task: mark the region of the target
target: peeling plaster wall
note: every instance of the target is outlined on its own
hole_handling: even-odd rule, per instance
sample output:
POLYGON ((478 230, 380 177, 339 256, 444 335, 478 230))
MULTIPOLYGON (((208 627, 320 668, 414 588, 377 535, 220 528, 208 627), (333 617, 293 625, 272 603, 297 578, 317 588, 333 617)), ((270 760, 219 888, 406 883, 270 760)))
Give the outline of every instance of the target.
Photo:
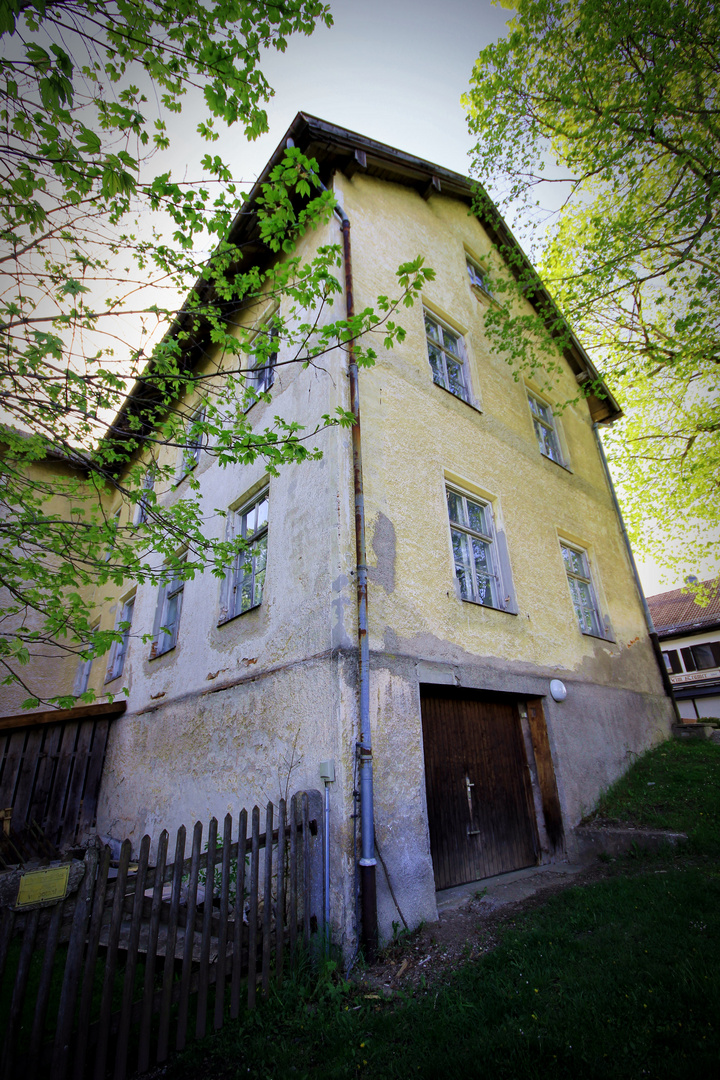
MULTIPOLYGON (((360 374, 367 529, 371 663, 371 722, 375 759, 378 906, 381 936, 389 937, 400 908, 409 925, 437 917, 428 831, 419 684, 443 683, 543 699, 566 834, 637 753, 667 735, 673 717, 646 633, 642 611, 595 443, 589 411, 583 401, 564 409, 561 429, 570 464, 565 469, 539 454, 523 381, 516 382, 504 358, 492 355, 482 327, 487 300, 471 290, 465 264, 466 251, 492 265, 491 243, 465 205, 439 195, 425 201, 412 190, 356 174, 352 181, 336 176, 336 187, 351 221, 356 309, 374 304, 377 294, 396 295, 395 268, 420 253, 437 274, 423 300, 465 336, 472 387, 472 405, 432 384, 421 305, 401 312, 405 341, 360 374), (504 538, 514 614, 461 601, 455 588, 445 492, 447 478, 491 500, 498 534, 504 538), (602 614, 612 627, 612 641, 587 637, 578 629, 557 537, 580 543, 589 553, 602 614), (549 696, 549 679, 562 678, 568 689, 567 701, 556 705, 549 696)), ((336 780, 331 789, 332 910, 336 941, 347 951, 353 946, 356 873, 353 853, 357 717, 357 631, 351 443, 349 432, 338 429, 317 436, 324 459, 286 468, 269 482, 268 570, 262 606, 218 627, 219 583, 209 572, 186 584, 177 647, 154 661, 141 637, 152 629, 158 590, 139 587, 124 679, 129 691, 128 712, 111 727, 98 820, 101 833, 140 841, 141 834, 231 812, 317 784, 320 759, 335 758, 336 780)), ((322 414, 348 404, 345 354, 336 349, 317 369, 279 368, 271 403, 252 406, 259 426, 277 414, 312 427, 322 414)), ((203 454, 195 472, 208 508, 207 530, 220 535, 225 520, 209 511, 234 506, 263 482, 262 464, 221 469, 203 454)), ((572 372, 564 368, 553 392, 558 403, 578 395, 572 372)), ((338 238, 334 222, 308 241, 308 248, 338 238)), ((102 613, 113 626, 120 595, 102 613)), ((179 498, 183 483, 162 497, 179 498)))
MULTIPOLYGON (((565 408, 560 423, 569 460, 567 469, 540 455, 523 380, 517 381, 504 359, 491 353, 482 322, 489 301, 472 291, 465 266, 466 252, 492 265, 491 245, 482 228, 461 203, 434 195, 426 201, 414 192, 355 173, 351 181, 340 177, 344 206, 352 223, 356 304, 364 306, 379 292, 391 292, 395 266, 421 253, 437 275, 426 287, 423 303, 463 334, 469 362, 472 404, 433 384, 420 303, 400 316, 407 338, 360 375, 369 560, 369 621, 372 656, 371 701, 378 843, 387 869, 377 866, 380 932, 388 937, 399 914, 386 880, 389 874, 396 901, 410 925, 435 916, 434 883, 427 823, 419 684, 433 682, 506 692, 519 698, 542 696, 568 844, 572 848, 571 831, 602 790, 622 773, 635 755, 668 735, 672 713, 646 632, 642 609, 596 446, 589 409, 583 400, 565 408), (506 545, 505 585, 516 614, 461 601, 455 589, 445 490, 447 480, 491 500, 499 542, 506 545), (588 551, 601 613, 610 627, 612 640, 584 636, 577 625, 558 538, 581 544, 588 551), (569 689, 566 701, 557 705, 549 695, 550 679, 561 678, 569 689)), ((565 366, 551 394, 558 404, 577 397, 577 383, 565 366)))
MULTIPOLYGON (((337 781, 331 787, 331 841, 334 854, 332 905, 335 940, 350 947, 354 931, 353 780, 355 732, 357 727, 355 646, 357 637, 351 436, 348 430, 336 428, 318 434, 313 441, 324 453, 320 460, 282 468, 279 477, 267 477, 261 464, 220 468, 204 453, 195 470, 205 507, 233 508, 269 481, 267 574, 261 605, 219 626, 220 582, 208 572, 185 584, 177 647, 154 660, 141 637, 152 630, 158 590, 150 585, 137 590, 131 642, 122 681, 129 689, 128 712, 112 725, 98 811, 98 831, 114 838, 129 836, 137 846, 143 834, 224 815, 319 786, 319 761, 334 757, 337 781)), ((345 354, 335 349, 315 368, 278 367, 271 403, 257 402, 249 414, 258 428, 270 423, 276 414, 301 422, 311 432, 323 414, 349 407, 345 354)), ((308 255, 314 245, 337 239, 337 228, 333 223, 306 243, 308 255)), ((206 527, 220 536, 224 531, 224 518, 209 512, 206 527)), ((182 493, 183 483, 162 497, 172 500, 182 493)), ((111 624, 117 607, 112 604, 103 615, 111 624)), ((339 317, 343 310, 341 300, 327 318, 339 317)))

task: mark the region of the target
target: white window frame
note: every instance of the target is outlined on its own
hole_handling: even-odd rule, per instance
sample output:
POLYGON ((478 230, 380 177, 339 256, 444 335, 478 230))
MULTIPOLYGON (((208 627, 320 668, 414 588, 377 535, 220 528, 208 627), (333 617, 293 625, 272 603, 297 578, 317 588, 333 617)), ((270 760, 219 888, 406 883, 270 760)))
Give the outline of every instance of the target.
POLYGON ((154 491, 155 481, 155 467, 149 467, 146 472, 143 483, 143 492, 135 507, 135 512, 133 522, 133 526, 138 526, 144 523, 147 519, 148 497, 148 493, 154 491))
POLYGON ((452 327, 432 311, 425 307, 423 312, 428 360, 434 383, 461 400, 472 405, 472 399, 467 352, 463 335, 452 327), (462 377, 462 394, 452 387, 449 373, 448 361, 459 369, 462 377), (446 346, 446 335, 449 335, 456 340, 458 350, 456 354, 446 346), (438 355, 440 371, 436 370, 431 358, 433 348, 438 355), (438 329, 438 335, 435 339, 429 330, 428 321, 438 329))
POLYGON ((129 642, 129 635, 133 618, 136 594, 134 593, 122 602, 114 630, 121 632, 122 636, 120 641, 114 641, 111 648, 108 666, 105 679, 106 683, 120 677, 123 671, 129 642), (124 623, 128 624, 120 629, 124 623))
MULTIPOLYGON (((79 697, 86 692, 89 686, 91 671, 95 656, 91 655, 87 660, 80 657, 75 677, 73 693, 75 697, 79 697)), ((96 631, 100 625, 98 621, 91 629, 92 632, 96 631)), ((87 642, 82 648, 90 648, 87 642)))
POLYGON ((476 260, 466 253, 465 257, 467 270, 470 281, 471 287, 479 290, 485 295, 492 298, 493 294, 487 284, 487 273, 483 268, 476 260))
POLYGON ((223 585, 219 623, 224 623, 260 606, 264 595, 267 564, 268 525, 269 515, 269 488, 266 487, 228 515, 227 539, 242 537, 245 541, 252 537, 252 547, 238 552, 232 565, 228 569, 223 585), (259 516, 264 506, 264 518, 259 516))
POLYGON ((537 393, 526 387, 526 391, 529 409, 538 446, 542 455, 565 468, 568 467, 559 425, 551 404, 537 393))
MULTIPOLYGON (((257 352, 253 353, 246 374, 246 387, 253 398, 252 405, 262 393, 268 393, 274 384, 278 352, 277 346, 274 351, 266 356, 258 356, 257 352)), ((275 320, 277 309, 262 321, 254 337, 262 335, 271 343, 279 343, 279 328, 275 320)))
POLYGON ((663 655, 668 672, 672 675, 683 674, 692 674, 698 672, 710 672, 717 671, 720 667, 720 662, 715 662, 720 650, 720 640, 703 641, 682 645, 677 645, 673 648, 663 649, 663 655), (697 660, 694 654, 694 649, 709 648, 714 663, 708 665, 698 666, 697 660), (679 670, 673 670, 670 653, 675 653, 678 659, 679 670), (693 666, 689 666, 690 659, 693 666))
POLYGON ((117 543, 117 539, 119 530, 122 507, 120 507, 113 512, 108 521, 112 531, 112 536, 109 544, 106 550, 104 560, 106 562, 110 561, 112 555, 117 543))
MULTIPOLYGON (((175 648, 177 644, 184 594, 185 581, 170 572, 167 581, 160 585, 157 602, 150 658, 151 660, 163 655, 175 648)), ((186 561, 184 556, 180 562, 186 561)))
POLYGON ((203 447, 203 433, 199 432, 194 436, 189 435, 193 427, 205 419, 205 405, 201 405, 193 411, 188 422, 185 427, 185 444, 182 448, 181 453, 178 482, 195 469, 199 462, 203 447))
POLYGON ((467 492, 450 483, 446 483, 446 499, 455 576, 461 600, 500 610, 510 610, 501 570, 501 561, 492 503, 488 500, 467 492), (477 554, 479 545, 483 545, 487 574, 483 575, 479 572, 477 554), (482 518, 481 527, 473 522, 473 512, 470 507, 480 508, 482 518), (463 589, 463 581, 458 574, 458 567, 462 568, 464 578, 469 584, 469 588, 463 589), (456 510, 461 512, 454 519, 450 496, 454 497, 456 510))
POLYGON ((76 675, 74 687, 74 696, 79 697, 88 690, 89 683, 94 656, 86 660, 80 658, 76 675))
POLYGON ((606 639, 607 635, 598 600, 598 593, 593 579, 588 550, 577 544, 560 537, 559 544, 572 604, 580 631, 583 635, 606 639), (566 550, 580 556, 581 564, 580 569, 570 567, 565 555, 566 550))

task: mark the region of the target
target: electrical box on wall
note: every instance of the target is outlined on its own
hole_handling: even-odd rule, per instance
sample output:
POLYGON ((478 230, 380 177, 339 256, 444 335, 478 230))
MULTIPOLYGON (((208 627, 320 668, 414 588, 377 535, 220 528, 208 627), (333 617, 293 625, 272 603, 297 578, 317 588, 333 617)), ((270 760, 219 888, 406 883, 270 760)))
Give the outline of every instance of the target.
POLYGON ((320 777, 323 782, 327 783, 331 783, 335 781, 335 772, 334 759, 323 761, 320 762, 320 777))

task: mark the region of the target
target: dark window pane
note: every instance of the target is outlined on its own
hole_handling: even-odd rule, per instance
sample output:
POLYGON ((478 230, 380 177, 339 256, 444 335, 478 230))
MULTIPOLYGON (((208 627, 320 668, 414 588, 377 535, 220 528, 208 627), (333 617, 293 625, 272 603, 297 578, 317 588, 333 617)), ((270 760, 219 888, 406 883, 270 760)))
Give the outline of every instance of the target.
POLYGON ((479 504, 477 504, 468 499, 467 501, 469 522, 470 528, 476 531, 487 535, 489 532, 485 514, 485 508, 479 504))
POLYGON ((682 655, 683 660, 686 671, 691 672, 697 670, 692 647, 688 647, 680 650, 682 655))
POLYGON ((718 646, 711 643, 706 643, 691 647, 693 658, 698 671, 716 667, 720 665, 719 659, 717 654, 718 650, 718 646))
POLYGON ((427 335, 435 340, 439 340, 439 327, 426 312, 425 314, 425 326, 427 335))
POLYGON ((463 563, 465 560, 465 548, 464 535, 452 529, 452 542, 454 557, 456 563, 463 563))
POLYGON ((582 577, 587 577, 582 553, 567 547, 561 546, 563 556, 568 572, 576 574, 582 577))
POLYGON ((455 570, 460 588, 460 593, 462 598, 467 600, 472 599, 468 583, 467 575, 464 568, 461 566, 456 565, 455 570))
POLYGON ((463 371, 463 367, 447 357, 446 362, 448 377, 448 389, 457 396, 464 398, 466 394, 463 371))
POLYGON ((428 345, 429 359, 433 373, 433 380, 440 385, 444 385, 445 380, 442 359, 442 355, 439 349, 430 344, 428 345))
POLYGON ((451 522, 455 522, 459 524, 464 524, 464 520, 462 512, 462 499, 458 494, 450 490, 447 490, 447 498, 449 515, 451 522))
POLYGON ((664 653, 665 661, 669 671, 674 674, 681 673, 683 669, 677 650, 669 650, 664 653))
POLYGON ((443 328, 443 343, 446 349, 456 355, 459 355, 458 336, 443 328))

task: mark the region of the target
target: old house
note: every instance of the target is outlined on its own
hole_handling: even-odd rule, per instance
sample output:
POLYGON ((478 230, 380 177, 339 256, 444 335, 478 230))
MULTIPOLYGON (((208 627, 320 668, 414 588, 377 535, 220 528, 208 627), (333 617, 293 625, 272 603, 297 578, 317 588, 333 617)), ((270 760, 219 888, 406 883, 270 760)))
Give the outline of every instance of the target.
MULTIPOLYGON (((380 934, 387 935, 400 907, 409 925, 437 918, 436 890, 571 854, 574 826, 635 754, 667 736, 673 715, 653 650, 594 428, 613 421, 620 411, 610 392, 578 396, 578 386, 597 376, 575 339, 557 356, 560 372, 551 388, 519 377, 489 346, 484 319, 494 300, 487 281, 508 271, 497 254, 498 240, 522 256, 497 216, 481 220, 472 212, 473 184, 461 176, 302 113, 297 116, 267 170, 290 140, 312 158, 342 209, 329 224, 301 242, 306 247, 352 239, 351 283, 357 309, 392 291, 396 266, 421 254, 436 273, 417 305, 402 314, 406 339, 359 374, 361 427, 328 429, 317 439, 324 456, 269 477, 260 463, 220 469, 199 443, 178 462, 178 483, 162 498, 176 498, 188 470, 198 480, 207 506, 228 509, 239 533, 256 538, 252 558, 238 561, 222 582, 208 573, 191 581, 126 588, 101 613, 106 625, 132 624, 108 657, 66 677, 104 693, 128 686, 127 711, 111 725, 98 811, 98 828, 103 835, 133 838, 321 784, 320 762, 330 762, 332 919, 338 943, 350 945, 356 930, 356 897, 362 877, 367 894, 375 875, 380 934), (357 553, 357 499, 363 504, 367 557, 357 553)), ((276 413, 312 426, 322 414, 352 406, 346 351, 337 348, 315 367, 282 366, 282 342, 277 363, 250 375, 272 398, 254 405, 259 424, 276 413)), ((273 310, 249 312, 250 326, 261 328, 273 310)), ((207 530, 225 529, 224 520, 208 517, 207 530)), ((113 506, 124 522, 132 509, 113 506)))
POLYGON ((694 594, 679 588, 648 597, 647 601, 661 646, 663 655, 681 718, 687 723, 706 718, 720 718, 720 578, 701 583, 708 594, 706 605, 697 604, 694 594))

